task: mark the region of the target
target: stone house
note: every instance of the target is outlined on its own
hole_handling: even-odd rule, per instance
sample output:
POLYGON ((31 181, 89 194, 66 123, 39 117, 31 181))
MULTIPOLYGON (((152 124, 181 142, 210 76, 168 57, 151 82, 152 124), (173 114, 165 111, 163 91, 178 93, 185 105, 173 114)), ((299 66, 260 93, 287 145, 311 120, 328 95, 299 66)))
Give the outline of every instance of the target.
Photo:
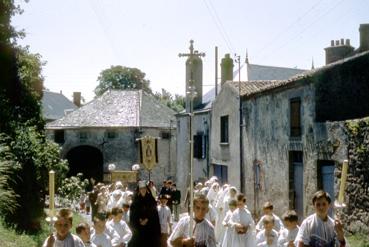
MULTIPOLYGON (((70 169, 69 175, 74 175, 81 171, 87 177, 92 177, 98 181, 107 180, 109 172, 108 168, 109 164, 115 164, 117 170, 131 171, 132 165, 139 163, 139 145, 136 139, 146 136, 158 137, 158 164, 151 172, 151 180, 159 184, 168 177, 174 176, 175 172, 176 151, 175 146, 176 141, 175 118, 175 112, 161 103, 151 95, 141 90, 110 90, 60 119, 47 124, 46 128, 49 137, 61 145, 61 156, 69 161, 70 169)), ((141 178, 148 179, 148 172, 141 167, 141 178)))
MULTIPOLYGON (((248 199, 250 209, 257 217, 263 203, 268 200, 272 201, 279 215, 290 208, 295 209, 302 218, 312 211, 310 199, 312 194, 318 189, 323 189, 329 192, 334 198, 337 193, 337 186, 339 182, 337 175, 343 160, 348 158, 347 140, 341 121, 369 116, 369 105, 368 101, 369 89, 369 74, 367 70, 369 63, 369 52, 364 47, 368 47, 369 39, 364 37, 358 49, 345 56, 335 55, 338 60, 328 59, 331 63, 321 68, 304 73, 287 80, 231 82, 226 83, 213 104, 212 114, 211 145, 211 162, 223 163, 227 167, 230 181, 238 181, 239 186, 243 182, 243 189, 248 199), (240 132, 239 110, 240 106, 238 98, 241 94, 242 132, 240 132)), ((369 30, 369 25, 362 25, 360 30, 369 30)), ((367 31, 362 31, 360 35, 369 35, 367 31)), ((333 53, 326 53, 328 57, 333 53)))
POLYGON ((43 91, 42 104, 42 113, 44 118, 46 122, 49 122, 54 121, 61 118, 67 114, 67 113, 71 112, 76 109, 80 106, 80 93, 78 92, 74 92, 73 97, 74 95, 73 101, 74 102, 72 102, 60 92, 60 93, 53 92, 45 90, 43 91), (77 97, 79 94, 79 98, 77 97))

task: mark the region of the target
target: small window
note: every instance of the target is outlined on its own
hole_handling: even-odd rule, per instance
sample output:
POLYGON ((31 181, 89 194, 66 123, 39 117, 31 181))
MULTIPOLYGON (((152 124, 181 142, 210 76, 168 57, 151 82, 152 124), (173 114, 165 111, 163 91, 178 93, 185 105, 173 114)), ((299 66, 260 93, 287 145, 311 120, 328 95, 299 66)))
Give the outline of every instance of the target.
POLYGON ((228 143, 229 141, 229 134, 228 115, 226 116, 222 116, 220 120, 220 127, 221 131, 220 136, 220 142, 223 143, 228 143))
POLYGON ((59 144, 63 144, 65 141, 65 134, 64 130, 55 130, 54 133, 54 141, 59 144))
POLYGON ((115 139, 117 137, 117 133, 114 131, 108 131, 107 134, 107 138, 110 139, 115 139))
POLYGON ((79 133, 80 141, 84 141, 87 140, 87 136, 88 138, 87 133, 88 132, 81 132, 79 133))
POLYGON ((170 132, 164 131, 163 130, 160 134, 162 139, 170 139, 171 137, 171 136, 170 132))
POLYGON ((228 183, 228 167, 223 165, 213 164, 214 172, 214 176, 216 176, 222 184, 228 183))
POLYGON ((206 136, 202 133, 198 133, 198 134, 193 136, 194 140, 194 158, 201 159, 205 159, 206 157, 206 136))
POLYGON ((293 137, 301 137, 301 99, 299 98, 295 98, 290 100, 290 136, 293 137))

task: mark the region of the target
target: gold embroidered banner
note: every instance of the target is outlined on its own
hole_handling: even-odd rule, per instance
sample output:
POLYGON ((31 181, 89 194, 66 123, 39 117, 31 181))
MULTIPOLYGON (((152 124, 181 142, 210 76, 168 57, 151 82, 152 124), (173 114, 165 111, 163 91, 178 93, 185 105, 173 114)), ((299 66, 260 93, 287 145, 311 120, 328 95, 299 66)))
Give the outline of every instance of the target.
POLYGON ((129 182, 136 182, 137 180, 137 172, 135 171, 130 171, 116 170, 111 172, 111 180, 112 182, 121 181, 122 183, 129 182))
POLYGON ((152 170, 158 162, 157 142, 157 138, 155 138, 150 136, 146 136, 141 139, 140 140, 140 160, 141 162, 147 170, 152 170))

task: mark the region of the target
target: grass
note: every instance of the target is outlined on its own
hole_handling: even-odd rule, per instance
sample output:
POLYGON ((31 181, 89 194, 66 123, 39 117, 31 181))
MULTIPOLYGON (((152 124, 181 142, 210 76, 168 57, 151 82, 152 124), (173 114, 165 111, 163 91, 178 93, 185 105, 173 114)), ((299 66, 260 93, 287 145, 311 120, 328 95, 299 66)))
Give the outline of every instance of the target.
MULTIPOLYGON (((0 219, 0 247, 37 247, 41 246, 49 234, 49 224, 45 221, 42 222, 42 229, 39 233, 34 235, 20 234, 11 229, 6 228, 3 224, 0 219)), ((73 217, 73 224, 72 233, 75 233, 75 227, 80 223, 86 221, 79 214, 75 213, 73 217)))
POLYGON ((359 234, 358 232, 358 234, 347 236, 347 239, 350 247, 369 247, 369 236, 363 234, 359 234))

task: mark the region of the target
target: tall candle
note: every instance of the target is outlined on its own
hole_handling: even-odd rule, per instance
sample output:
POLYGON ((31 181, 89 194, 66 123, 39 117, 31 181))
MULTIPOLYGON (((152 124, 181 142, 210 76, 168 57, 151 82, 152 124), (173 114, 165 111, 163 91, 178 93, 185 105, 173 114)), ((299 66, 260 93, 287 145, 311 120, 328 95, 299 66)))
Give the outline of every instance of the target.
POLYGON ((344 195, 346 183, 348 170, 348 160, 344 160, 343 162, 341 175, 340 186, 339 194, 338 198, 338 202, 341 204, 345 203, 344 202, 344 195))
POLYGON ((50 216, 53 217, 54 215, 54 196, 55 190, 54 192, 55 186, 55 173, 52 169, 49 173, 49 202, 50 216))

